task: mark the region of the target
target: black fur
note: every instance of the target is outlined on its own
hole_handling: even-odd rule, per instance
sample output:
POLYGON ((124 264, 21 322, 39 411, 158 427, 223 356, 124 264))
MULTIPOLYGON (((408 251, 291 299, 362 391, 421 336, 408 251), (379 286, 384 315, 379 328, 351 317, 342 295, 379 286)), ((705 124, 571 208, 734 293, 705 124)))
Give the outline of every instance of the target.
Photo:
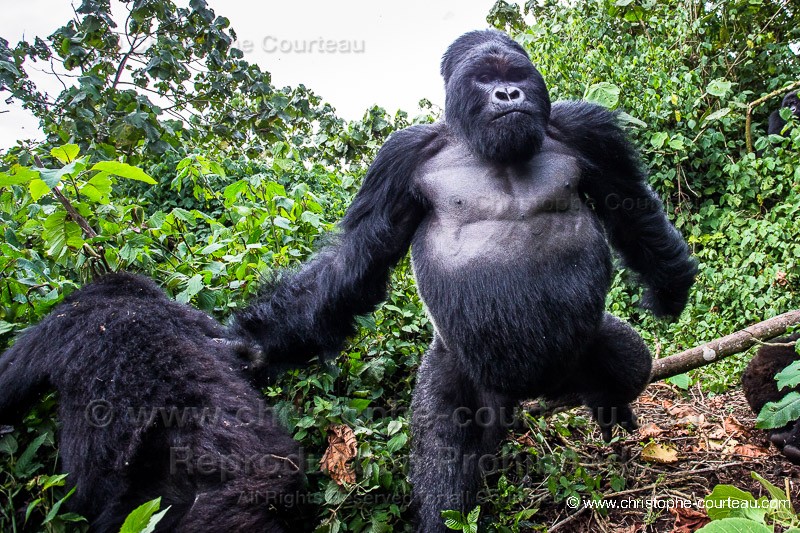
POLYGON ((607 440, 616 423, 630 430, 637 425, 630 405, 650 380, 651 356, 638 334, 628 325, 604 312, 604 302, 611 282, 612 264, 608 240, 647 287, 646 303, 659 316, 676 316, 684 307, 697 269, 680 234, 668 221, 661 203, 648 186, 636 153, 610 111, 583 101, 551 104, 545 84, 521 47, 499 31, 469 32, 450 46, 441 65, 446 85, 446 119, 430 126, 416 126, 392 135, 379 152, 343 222, 337 244, 328 247, 298 273, 285 279, 241 324, 253 335, 278 331, 276 342, 292 342, 267 348, 270 361, 301 351, 310 354, 338 349, 353 326, 352 315, 372 310, 383 298, 389 272, 410 247, 418 289, 435 326, 435 338, 420 368, 412 406, 413 453, 411 474, 419 531, 446 531, 439 513, 444 509, 470 510, 480 482, 481 459, 492 458, 519 398, 577 394, 592 410, 607 440))
POLYGON ((42 392, 54 387, 59 395, 59 449, 62 467, 77 490, 66 505, 89 519, 94 532, 117 532, 126 515, 143 502, 162 496, 162 509, 171 506, 158 531, 298 531, 288 521, 304 484, 303 462, 299 446, 276 422, 258 390, 248 380, 258 363, 260 347, 245 337, 231 333, 203 312, 171 300, 149 279, 127 274, 114 274, 103 277, 71 295, 37 326, 27 329, 0 358, 0 424, 16 424, 42 392))
MULTIPOLYGON (((770 114, 768 124, 768 133, 773 134, 782 135, 784 126, 786 125, 786 121, 780 116, 779 110, 775 110, 770 114)), ((800 118, 800 99, 795 91, 787 94, 782 101, 781 108, 790 108, 794 117, 800 118)))
MULTIPOLYGON (((749 363, 742 377, 743 392, 753 412, 758 415, 765 404, 769 402, 776 402, 792 391, 800 392, 800 386, 789 389, 778 390, 775 375, 800 357, 791 343, 795 342, 800 339, 800 333, 785 338, 773 340, 772 344, 784 344, 784 346, 767 345, 760 348, 749 363)), ((800 465, 800 419, 788 423, 784 428, 775 429, 770 431, 770 440, 792 463, 800 465)))

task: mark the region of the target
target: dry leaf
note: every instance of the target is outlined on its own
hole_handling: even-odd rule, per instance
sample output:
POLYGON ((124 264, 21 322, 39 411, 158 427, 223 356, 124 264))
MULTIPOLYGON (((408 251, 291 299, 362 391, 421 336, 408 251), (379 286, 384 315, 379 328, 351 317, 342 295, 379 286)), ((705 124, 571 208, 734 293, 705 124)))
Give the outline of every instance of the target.
POLYGON ((734 453, 742 456, 755 458, 762 457, 770 455, 769 450, 761 447, 750 445, 743 445, 734 447, 733 451, 734 453))
POLYGON ((673 407, 667 408, 667 412, 672 416, 678 419, 682 419, 692 417, 698 417, 698 413, 691 406, 680 404, 673 407))
POLYGON ((702 427, 706 425, 705 414, 691 414, 680 418, 675 424, 686 427, 691 426, 697 428, 702 427))
POLYGON ((660 463, 672 463, 677 462, 678 458, 677 450, 671 445, 667 444, 662 444, 655 442, 650 442, 642 449, 642 458, 646 461, 660 463))
POLYGON ((328 446, 320 462, 322 470, 328 472, 332 479, 340 486, 346 483, 355 483, 355 473, 352 466, 347 463, 356 458, 357 454, 357 443, 355 435, 352 429, 345 425, 335 425, 328 428, 328 446))
POLYGON ((735 437, 749 434, 749 431, 733 417, 729 416, 723 420, 723 426, 726 432, 731 435, 735 437))
POLYGON ((638 433, 641 438, 653 438, 659 436, 665 431, 653 423, 649 423, 639 428, 638 433))
POLYGON ((725 396, 714 396, 716 397, 706 399, 706 403, 707 407, 714 409, 719 409, 725 406, 725 405, 728 400, 725 396))
POLYGON ((645 394, 643 394, 635 401, 639 404, 652 404, 659 405, 661 401, 657 401, 653 396, 645 394))
POLYGON ((528 447, 531 447, 535 445, 535 442, 532 437, 530 432, 528 432, 514 439, 521 445, 528 447))
POLYGON ((719 440, 724 440, 728 436, 728 432, 723 427, 719 425, 715 425, 711 430, 706 433, 706 436, 709 438, 719 440))
POLYGON ((693 533, 710 522, 709 517, 703 512, 695 510, 689 507, 684 507, 676 506, 668 508, 671 514, 675 515, 675 522, 673 528, 672 533, 693 533))

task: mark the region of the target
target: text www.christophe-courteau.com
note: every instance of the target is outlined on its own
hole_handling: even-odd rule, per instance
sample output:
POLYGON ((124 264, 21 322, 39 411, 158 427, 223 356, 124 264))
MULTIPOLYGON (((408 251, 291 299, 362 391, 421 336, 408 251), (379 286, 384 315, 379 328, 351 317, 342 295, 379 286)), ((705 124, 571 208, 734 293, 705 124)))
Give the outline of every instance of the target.
POLYGON ((676 509, 740 509, 753 508, 774 510, 784 507, 788 508, 789 502, 778 500, 740 500, 732 498, 714 499, 667 498, 583 499, 578 496, 568 496, 565 502, 569 509, 581 509, 585 508, 597 510, 623 510, 652 509, 657 510, 676 509))

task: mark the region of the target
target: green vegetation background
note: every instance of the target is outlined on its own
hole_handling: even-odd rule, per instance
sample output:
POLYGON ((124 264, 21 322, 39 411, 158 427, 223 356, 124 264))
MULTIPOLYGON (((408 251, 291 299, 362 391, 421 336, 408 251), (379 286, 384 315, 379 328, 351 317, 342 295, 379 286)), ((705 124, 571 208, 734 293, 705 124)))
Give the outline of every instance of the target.
MULTIPOLYGON (((438 118, 442 111, 424 101, 419 118, 371 107, 360 121, 340 120, 332 107, 305 87, 274 88, 268 73, 244 60, 227 21, 198 0, 181 9, 168 0, 125 2, 129 17, 115 26, 107 0, 84 0, 73 19, 48 37, 12 45, 0 38, 0 89, 36 114, 48 139, 43 143, 20 142, 0 157, 0 347, 9 346, 15 333, 44 317, 61 298, 106 270, 129 270, 154 276, 178 301, 189 302, 224 321, 253 294, 263 276, 307 259, 342 215, 375 152, 393 130, 438 118), (77 77, 54 99, 39 92, 25 73, 34 63, 57 61, 77 77), (71 219, 54 191, 58 190, 89 223, 94 237, 71 219), (96 165, 104 160, 136 166, 155 179, 154 185, 125 165, 96 165)), ((665 201, 669 215, 688 240, 701 266, 688 309, 675 324, 660 323, 637 307, 640 293, 629 272, 620 269, 607 302, 611 312, 632 322, 657 354, 667 355, 800 306, 800 128, 791 128, 788 137, 765 136, 766 117, 781 101, 778 95, 754 110, 753 137, 763 157, 747 152, 745 118, 748 103, 800 79, 800 61, 787 44, 800 40, 797 3, 768 0, 693 1, 605 0, 567 4, 546 0, 522 8, 499 1, 486 19, 524 44, 549 85, 553 100, 587 97, 621 110, 650 170, 650 182, 665 201), (532 15, 533 25, 522 22, 523 9, 532 15)), ((393 274, 389 299, 374 314, 361 320, 361 330, 330 369, 317 367, 289 374, 264 392, 310 455, 310 489, 319 509, 309 520, 323 531, 410 531, 407 508, 408 405, 416 367, 432 334, 405 261, 393 274), (355 431, 359 444, 355 485, 341 488, 317 468, 329 425, 345 423, 355 431)), ((0 438, 0 531, 69 531, 84 527, 80 518, 62 511, 64 477, 57 467, 55 397, 51 394, 11 433, 0 438)), ((535 506, 526 495, 532 483, 546 483, 555 501, 576 493, 594 496, 626 486, 618 471, 586 472, 569 452, 537 457, 535 450, 511 440, 502 449, 511 464, 494 482, 485 512, 494 531, 516 531, 535 522, 535 506), (516 458, 528 455, 531 477, 522 477, 513 467, 516 458)), ((684 380, 716 393, 738 383, 742 357, 700 369, 684 380)))

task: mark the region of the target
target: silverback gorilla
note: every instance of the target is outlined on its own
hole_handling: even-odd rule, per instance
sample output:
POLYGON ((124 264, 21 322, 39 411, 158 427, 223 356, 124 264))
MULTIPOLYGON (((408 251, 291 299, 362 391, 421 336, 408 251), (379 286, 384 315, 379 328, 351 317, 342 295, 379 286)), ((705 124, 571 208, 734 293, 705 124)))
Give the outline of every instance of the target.
MULTIPOLYGON (((767 402, 777 402, 792 390, 800 392, 800 385, 790 389, 778 390, 775 375, 800 357, 795 350, 794 343, 800 339, 800 332, 787 337, 775 340, 772 344, 761 347, 748 365, 742 377, 743 392, 753 412, 758 415, 767 402)), ((770 440, 792 463, 800 465, 800 419, 789 422, 784 428, 775 429, 770 431, 770 440)))
POLYGON ((434 124, 412 126, 391 136, 380 150, 340 226, 339 239, 272 292, 263 294, 263 303, 240 317, 240 326, 272 337, 261 341, 271 353, 320 353, 336 348, 353 329, 350 316, 371 311, 384 297, 389 271, 410 249, 417 286, 435 328, 434 339, 420 367, 413 399, 411 476, 419 531, 445 531, 440 511, 472 507, 481 478, 480 458, 493 455, 504 434, 501 412, 511 412, 519 399, 577 394, 592 411, 607 440, 615 423, 629 430, 637 427, 630 404, 648 384, 652 357, 639 335, 625 323, 603 311, 612 276, 610 243, 647 288, 644 304, 660 316, 676 316, 683 310, 697 270, 684 240, 665 215, 662 203, 648 186, 637 155, 610 111, 583 101, 551 104, 545 83, 521 46, 502 33, 490 30, 467 33, 455 41, 445 53, 441 69, 446 87, 445 119, 434 124))
POLYGON ((264 380, 268 369, 258 361, 262 349, 247 336, 230 332, 203 312, 170 300, 150 279, 126 274, 108 274, 71 295, 37 326, 27 329, 0 359, 0 424, 16 424, 42 392, 54 387, 59 393, 59 449, 62 466, 77 490, 66 506, 88 518, 93 532, 117 532, 128 513, 143 502, 162 496, 162 508, 172 506, 159 525, 158 531, 260 531, 279 532, 300 530, 290 522, 297 496, 304 488, 304 472, 299 446, 276 422, 251 380, 264 380))

